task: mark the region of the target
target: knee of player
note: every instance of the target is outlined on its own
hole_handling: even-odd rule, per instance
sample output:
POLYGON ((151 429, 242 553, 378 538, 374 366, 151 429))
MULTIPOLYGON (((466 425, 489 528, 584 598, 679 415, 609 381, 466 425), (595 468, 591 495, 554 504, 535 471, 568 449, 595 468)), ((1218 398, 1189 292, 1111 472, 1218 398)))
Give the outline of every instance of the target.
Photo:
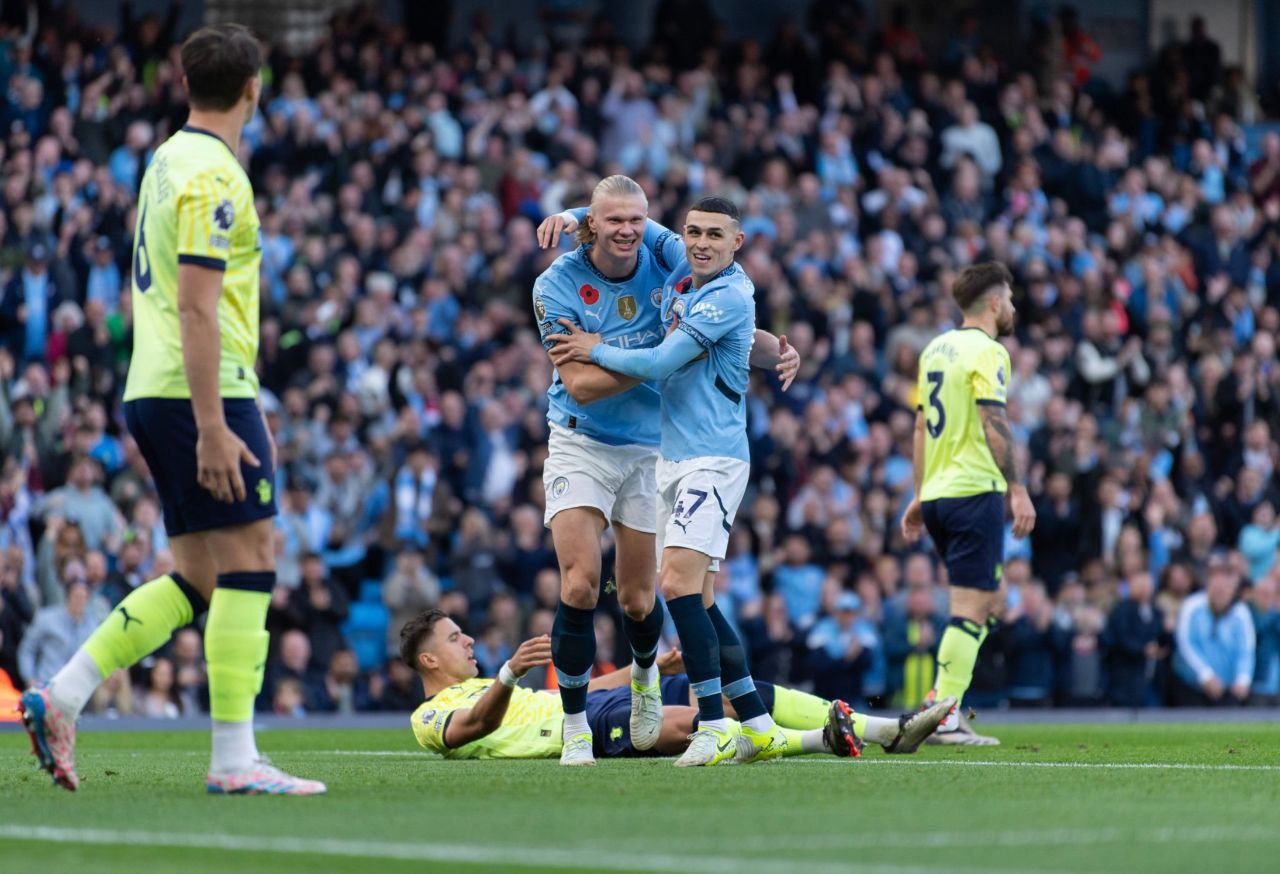
POLYGON ((618 597, 621 608, 626 615, 632 619, 638 621, 645 619, 653 609, 655 597, 653 587, 635 588, 624 588, 619 586, 618 597))
POLYGON ((659 585, 664 599, 669 600, 701 592, 701 578, 692 579, 671 569, 664 569, 659 576, 659 585))
POLYGON ((562 600, 569 605, 585 609, 594 607, 598 599, 599 587, 599 575, 598 570, 594 572, 582 565, 571 564, 562 569, 561 594, 562 600))

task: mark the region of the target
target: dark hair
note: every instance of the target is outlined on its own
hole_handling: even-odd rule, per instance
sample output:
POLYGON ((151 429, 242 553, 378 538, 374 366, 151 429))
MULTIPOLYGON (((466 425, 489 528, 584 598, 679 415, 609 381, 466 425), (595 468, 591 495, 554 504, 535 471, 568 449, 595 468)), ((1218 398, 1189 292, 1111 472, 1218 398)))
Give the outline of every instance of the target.
POLYGON ((955 280, 952 287, 952 296, 962 311, 968 312, 980 298, 995 287, 1006 284, 1011 285, 1013 278, 1008 268, 998 262, 986 262, 966 267, 955 280))
POLYGON ((190 103, 193 108, 220 111, 230 110, 240 100, 246 84, 262 67, 262 50, 258 41, 248 29, 239 24, 222 24, 199 28, 181 46, 181 62, 187 81, 190 103))
POLYGON ((736 222, 740 222, 740 212, 737 206, 731 201, 725 198, 717 196, 704 196, 696 201, 690 206, 689 211, 698 211, 710 213, 718 213, 726 215, 736 222))
POLYGON ((400 632, 400 658, 418 673, 417 656, 433 633, 435 625, 441 620, 447 618, 447 614, 438 608, 430 608, 414 617, 404 624, 400 632))

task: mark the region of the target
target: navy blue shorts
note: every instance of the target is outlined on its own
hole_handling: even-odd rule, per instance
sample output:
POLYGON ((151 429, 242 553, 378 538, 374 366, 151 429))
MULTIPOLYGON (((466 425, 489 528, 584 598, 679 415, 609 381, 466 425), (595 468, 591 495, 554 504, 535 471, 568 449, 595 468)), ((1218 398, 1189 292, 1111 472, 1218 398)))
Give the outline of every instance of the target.
POLYGON ((277 512, 270 444, 258 406, 253 399, 223 399, 224 415, 228 426, 260 461, 260 467, 240 466, 246 489, 246 500, 224 504, 197 483, 196 449, 197 431, 191 401, 183 399, 139 398, 125 403, 126 424, 149 468, 158 491, 168 536, 174 536, 244 524, 274 516, 277 512))
MULTIPOLYGON (((593 747, 596 758, 617 757, 655 756, 659 754, 652 750, 640 752, 632 748, 629 735, 630 705, 630 683, 619 688, 590 692, 587 697, 586 716, 593 735, 593 747)), ((663 705, 690 706, 688 679, 684 674, 660 678, 663 705)))
POLYGON ((999 587, 1003 559, 1005 494, 998 492, 989 492, 962 498, 942 498, 922 503, 924 524, 947 568, 950 584, 993 592, 999 587))

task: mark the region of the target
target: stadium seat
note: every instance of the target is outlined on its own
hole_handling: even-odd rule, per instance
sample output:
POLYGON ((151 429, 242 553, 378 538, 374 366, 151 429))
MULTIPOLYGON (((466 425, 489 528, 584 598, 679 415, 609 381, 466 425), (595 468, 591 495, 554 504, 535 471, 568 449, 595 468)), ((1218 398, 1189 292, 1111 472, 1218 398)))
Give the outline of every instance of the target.
POLYGON ((343 628, 343 632, 351 648, 355 653, 361 670, 365 671, 379 668, 386 662, 386 644, 390 616, 385 607, 379 603, 369 603, 362 601, 351 604, 349 617, 343 628))
POLYGON ((360 603, 373 604, 382 604, 382 581, 370 579, 361 582, 359 592, 359 599, 360 603))

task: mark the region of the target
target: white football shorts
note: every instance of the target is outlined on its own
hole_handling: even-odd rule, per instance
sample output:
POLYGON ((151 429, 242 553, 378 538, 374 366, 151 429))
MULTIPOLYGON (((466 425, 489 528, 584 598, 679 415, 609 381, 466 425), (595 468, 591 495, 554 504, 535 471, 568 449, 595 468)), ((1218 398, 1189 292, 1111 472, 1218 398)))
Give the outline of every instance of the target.
POLYGON ((699 457, 673 463, 660 457, 656 467, 658 492, 656 546, 659 567, 665 546, 678 546, 704 553, 712 559, 709 570, 718 572, 720 559, 724 558, 734 520, 748 483, 750 466, 748 462, 728 457, 699 457))
POLYGON ((595 508, 609 521, 643 533, 655 533, 655 496, 656 492, 655 467, 658 457, 657 447, 630 445, 617 446, 602 443, 559 425, 551 424, 548 444, 549 454, 544 466, 543 476, 546 501, 544 524, 548 526, 555 515, 563 510, 581 507, 595 508))

